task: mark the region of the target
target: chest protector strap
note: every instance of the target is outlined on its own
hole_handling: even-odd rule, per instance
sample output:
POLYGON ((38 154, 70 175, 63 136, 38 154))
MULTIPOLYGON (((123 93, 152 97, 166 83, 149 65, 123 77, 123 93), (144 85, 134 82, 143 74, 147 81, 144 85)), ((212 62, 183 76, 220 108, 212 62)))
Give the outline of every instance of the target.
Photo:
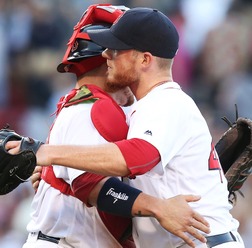
MULTIPOLYGON (((76 89, 72 90, 69 94, 64 97, 62 97, 57 105, 57 110, 56 114, 57 116, 64 107, 68 107, 72 105, 80 104, 93 104, 91 111, 91 117, 93 124, 102 137, 109 142, 115 142, 127 138, 128 127, 126 123, 126 118, 124 113, 122 110, 109 94, 108 94, 95 85, 83 85, 80 89, 76 89)), ((53 187, 57 189, 62 193, 66 195, 74 196, 74 195, 69 184, 62 179, 56 177, 53 171, 53 166, 49 166, 47 167, 43 167, 42 172, 42 179, 53 187)))

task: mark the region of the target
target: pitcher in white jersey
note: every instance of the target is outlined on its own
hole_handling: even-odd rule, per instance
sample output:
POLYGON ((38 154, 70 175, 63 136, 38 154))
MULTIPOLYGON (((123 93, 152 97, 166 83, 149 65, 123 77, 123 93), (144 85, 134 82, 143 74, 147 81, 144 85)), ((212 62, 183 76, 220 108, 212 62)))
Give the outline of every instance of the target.
MULTIPOLYGON (((90 37, 98 44, 108 48, 102 53, 107 60, 109 85, 116 87, 129 86, 137 99, 129 119, 128 143, 123 141, 116 144, 124 158, 124 165, 128 170, 128 176, 137 175, 134 180, 128 180, 128 184, 143 190, 154 196, 164 198, 187 193, 199 194, 203 197, 199 202, 190 204, 210 222, 211 232, 207 237, 207 244, 197 244, 197 247, 244 247, 243 242, 237 231, 240 223, 229 214, 232 207, 228 200, 227 182, 224 175, 206 122, 193 100, 181 90, 179 84, 173 81, 172 72, 172 66, 173 60, 178 50, 179 36, 175 26, 169 18, 156 9, 136 8, 128 11, 108 30, 89 31, 90 37), (136 144, 153 156, 149 160, 132 158, 138 154, 137 149, 130 148, 130 142, 136 144), (157 161, 151 168, 149 166, 152 161, 157 161)), ((149 218, 134 218, 134 236, 137 247, 188 247, 181 239, 166 232, 158 226, 156 220, 149 218)))

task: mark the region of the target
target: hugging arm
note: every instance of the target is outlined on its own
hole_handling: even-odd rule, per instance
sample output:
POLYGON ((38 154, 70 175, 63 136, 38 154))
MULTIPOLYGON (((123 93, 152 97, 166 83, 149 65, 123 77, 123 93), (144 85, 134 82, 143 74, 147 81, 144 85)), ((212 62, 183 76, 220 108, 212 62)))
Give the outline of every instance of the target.
MULTIPOLYGON (((204 235, 199 232, 209 233, 209 225, 200 214, 192 210, 188 203, 200 200, 200 196, 188 195, 180 195, 167 199, 162 199, 148 195, 127 185, 116 178, 110 177, 104 177, 97 175, 93 180, 93 185, 90 183, 91 173, 84 173, 75 179, 72 184, 75 195, 78 198, 86 204, 98 207, 98 209, 109 213, 126 217, 153 217, 157 219, 162 227, 168 231, 181 238, 190 246, 194 248, 194 244, 192 240, 188 235, 189 234, 202 242, 206 242, 204 235), (119 190, 122 195, 129 197, 127 201, 123 201, 117 200, 115 206, 114 203, 115 199, 112 193, 118 193, 119 190)), ((38 172, 32 175, 32 184, 35 185, 38 178, 38 172)), ((36 168, 35 172, 40 170, 36 168)))
POLYGON ((126 217, 152 217, 156 218, 162 227, 166 229, 166 230, 183 239, 189 246, 194 247, 194 243, 188 235, 189 234, 204 243, 206 242, 204 235, 199 232, 199 230, 205 233, 209 233, 210 231, 208 224, 200 214, 192 210, 188 203, 200 200, 200 196, 188 195, 180 195, 167 199, 162 199, 148 195, 126 184, 115 178, 105 178, 90 192, 89 199, 90 203, 105 211, 113 211, 112 214, 123 215, 127 214, 126 217), (112 188, 115 193, 120 193, 128 197, 126 201, 122 202, 119 200, 115 202, 114 194, 110 194, 112 188))
MULTIPOLYGON (((190 234, 204 243, 206 238, 198 231, 208 233, 210 232, 208 224, 201 215, 191 209, 187 202, 199 201, 200 197, 191 195, 181 195, 166 199, 159 199, 155 197, 147 195, 134 189, 127 185, 122 187, 128 195, 132 191, 134 199, 127 205, 129 209, 125 212, 130 212, 132 217, 137 216, 146 216, 155 217, 164 228, 175 235, 183 239, 186 243, 192 247, 194 247, 194 243, 187 234, 190 234)), ((64 145, 58 146, 42 144, 36 154, 39 164, 51 165, 52 164, 65 164, 72 168, 83 169, 83 166, 87 166, 86 170, 103 175, 113 175, 125 176, 130 174, 130 170, 127 166, 125 159, 117 145, 113 143, 108 143, 108 144, 97 146, 72 146, 64 145)), ((102 180, 90 191, 88 202, 91 204, 99 208, 103 208, 107 206, 98 206, 99 197, 103 197, 112 186, 114 188, 123 182, 118 181, 120 180, 110 182, 109 188, 105 182, 109 178, 102 180), (103 187, 103 195, 98 195, 102 190, 103 187)), ((7 145, 10 152, 14 152, 18 145, 15 140, 7 145)), ((112 198, 108 200, 108 204, 111 204, 112 198)))

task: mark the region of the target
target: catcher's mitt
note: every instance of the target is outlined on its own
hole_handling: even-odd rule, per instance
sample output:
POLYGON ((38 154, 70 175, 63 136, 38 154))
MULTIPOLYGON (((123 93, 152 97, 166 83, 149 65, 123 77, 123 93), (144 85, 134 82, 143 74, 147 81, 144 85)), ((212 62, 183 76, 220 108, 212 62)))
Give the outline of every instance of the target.
POLYGON ((12 191, 22 183, 24 182, 31 176, 36 165, 36 158, 35 154, 38 149, 42 143, 42 142, 26 137, 23 137, 19 135, 12 130, 6 129, 1 129, 0 132, 0 195, 6 194, 12 191), (20 152, 14 155, 8 153, 5 148, 5 144, 9 141, 13 141, 11 140, 16 140, 21 141, 20 152))
POLYGON ((247 118, 237 118, 236 122, 232 124, 226 117, 222 118, 229 124, 230 128, 225 132, 217 143, 215 147, 218 154, 224 172, 228 182, 229 200, 231 195, 236 199, 235 191, 239 191, 242 194, 240 190, 242 186, 248 177, 252 172, 252 135, 251 131, 252 127, 252 121, 247 118))

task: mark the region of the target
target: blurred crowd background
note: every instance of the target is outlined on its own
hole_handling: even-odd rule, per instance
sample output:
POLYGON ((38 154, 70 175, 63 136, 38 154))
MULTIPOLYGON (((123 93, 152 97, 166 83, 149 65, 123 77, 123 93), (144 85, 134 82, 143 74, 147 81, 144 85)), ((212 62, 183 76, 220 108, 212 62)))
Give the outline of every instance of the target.
MULTIPOLYGON (((252 118, 252 0, 127 0, 94 1, 84 0, 0 0, 0 128, 8 125, 19 133, 45 141, 52 122, 56 104, 59 98, 75 86, 75 78, 71 75, 57 73, 56 68, 65 53, 66 45, 75 25, 84 11, 90 4, 101 3, 108 3, 130 7, 146 6, 159 9, 170 17, 177 27, 180 34, 180 48, 174 64, 174 80, 178 82, 187 93, 193 97, 206 119, 215 143, 228 126, 220 117, 227 116, 232 123, 236 119, 235 108, 237 103, 239 116, 252 118)), ((30 205, 34 192, 29 181, 21 185, 13 192, 4 196, 0 196, 0 248, 21 248, 27 236, 26 225, 29 219, 30 205)), ((240 221, 240 232, 245 241, 246 247, 251 247, 252 241, 252 181, 250 177, 243 187, 242 191, 245 197, 238 195, 238 201, 231 213, 240 221)))

